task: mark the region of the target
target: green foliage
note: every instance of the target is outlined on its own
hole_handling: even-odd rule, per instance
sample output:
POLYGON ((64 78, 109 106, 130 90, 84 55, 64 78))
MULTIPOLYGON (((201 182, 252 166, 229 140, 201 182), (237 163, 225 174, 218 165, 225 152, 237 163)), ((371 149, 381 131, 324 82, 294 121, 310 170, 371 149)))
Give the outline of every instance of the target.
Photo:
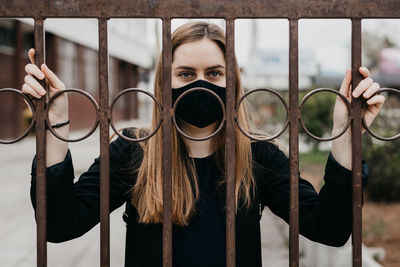
MULTIPOLYGON (((321 92, 313 95, 308 99, 303 107, 302 114, 302 118, 305 125, 308 130, 313 134, 319 137, 323 137, 325 135, 330 135, 331 133, 333 122, 333 113, 336 96, 334 93, 321 92)), ((312 137, 306 135, 306 142, 307 142, 316 146, 317 144, 312 137)), ((306 134, 301 126, 300 133, 306 134)), ((302 100, 304 96, 304 92, 301 98, 302 100)))
POLYGON ((331 151, 323 150, 311 150, 311 151, 304 153, 300 153, 299 158, 300 156, 300 162, 299 160, 300 167, 299 165, 300 169, 301 169, 307 166, 317 164, 323 166, 325 165, 330 152, 331 151))
POLYGON ((367 161, 369 168, 369 182, 366 191, 370 199, 374 201, 387 202, 400 201, 400 140, 391 141, 385 142, 380 145, 376 145, 372 144, 372 139, 369 137, 364 140, 363 151, 363 158, 367 161))
POLYGON ((376 218, 371 219, 365 227, 364 226, 362 231, 363 235, 363 238, 381 238, 383 235, 385 231, 385 223, 383 219, 384 218, 378 217, 376 218))

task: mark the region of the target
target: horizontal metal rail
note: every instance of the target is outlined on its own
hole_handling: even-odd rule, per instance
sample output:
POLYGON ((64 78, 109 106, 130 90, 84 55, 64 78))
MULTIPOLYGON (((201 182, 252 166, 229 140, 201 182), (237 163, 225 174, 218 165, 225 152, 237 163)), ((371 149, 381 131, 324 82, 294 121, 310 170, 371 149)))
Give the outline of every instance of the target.
POLYGON ((0 7, 0 17, 62 17, 109 18, 113 17, 126 18, 136 17, 145 18, 153 17, 164 18, 176 18, 180 17, 189 18, 203 17, 224 18, 290 18, 294 19, 303 18, 399 18, 399 4, 397 0, 309 0, 305 1, 283 0, 249 0, 245 1, 233 0, 194 0, 190 1, 174 0, 120 0, 116 1, 110 0, 38 0, 32 1, 16 0, 10 1, 2 0, 0 7))

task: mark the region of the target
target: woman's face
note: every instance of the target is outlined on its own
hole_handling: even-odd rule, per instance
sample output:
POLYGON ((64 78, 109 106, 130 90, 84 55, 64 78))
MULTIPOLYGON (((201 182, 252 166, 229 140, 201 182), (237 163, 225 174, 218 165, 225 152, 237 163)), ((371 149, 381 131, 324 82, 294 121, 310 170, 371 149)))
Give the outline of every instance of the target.
POLYGON ((204 80, 222 87, 226 87, 225 59, 223 52, 215 42, 207 38, 205 38, 200 40, 183 44, 177 47, 174 53, 174 59, 172 65, 172 88, 178 88, 197 80, 204 80))

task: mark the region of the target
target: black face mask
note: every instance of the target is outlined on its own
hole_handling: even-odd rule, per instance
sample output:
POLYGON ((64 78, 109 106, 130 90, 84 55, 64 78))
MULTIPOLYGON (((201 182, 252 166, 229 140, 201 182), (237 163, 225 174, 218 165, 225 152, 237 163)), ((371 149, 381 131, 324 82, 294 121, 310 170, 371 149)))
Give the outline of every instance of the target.
MULTIPOLYGON (((218 100, 212 95, 204 91, 199 90, 190 93, 184 96, 180 101, 177 106, 175 114, 181 118, 182 120, 199 128, 205 127, 223 118, 223 113, 222 108, 218 100)), ((225 107, 226 88, 218 86, 209 82, 202 80, 198 80, 177 89, 172 88, 172 106, 179 96, 189 89, 199 87, 208 89, 216 93, 221 99, 225 107)))

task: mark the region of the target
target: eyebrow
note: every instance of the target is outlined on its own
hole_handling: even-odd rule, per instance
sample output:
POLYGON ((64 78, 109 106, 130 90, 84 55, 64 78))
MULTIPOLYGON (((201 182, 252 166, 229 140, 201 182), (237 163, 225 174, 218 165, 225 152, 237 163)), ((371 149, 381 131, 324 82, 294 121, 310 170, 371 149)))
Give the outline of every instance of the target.
MULTIPOLYGON (((221 68, 225 69, 225 67, 219 64, 217 65, 211 66, 206 68, 207 72, 208 70, 212 70, 216 69, 221 68)), ((187 66, 179 66, 175 68, 178 69, 191 70, 194 71, 195 69, 195 68, 187 66)))

